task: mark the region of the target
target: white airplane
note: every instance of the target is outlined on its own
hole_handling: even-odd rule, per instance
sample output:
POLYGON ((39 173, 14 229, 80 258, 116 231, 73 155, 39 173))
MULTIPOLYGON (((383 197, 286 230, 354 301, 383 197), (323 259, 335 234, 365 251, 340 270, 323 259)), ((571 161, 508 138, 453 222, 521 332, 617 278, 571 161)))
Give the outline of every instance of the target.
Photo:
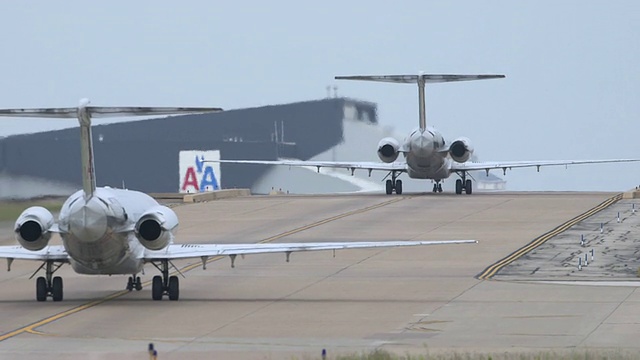
POLYGON ((170 266, 175 259, 200 258, 204 268, 209 257, 223 255, 231 257, 232 268, 237 255, 280 252, 285 253, 288 261, 291 252, 304 251, 449 244, 476 243, 474 240, 425 241, 335 242, 259 244, 173 244, 174 234, 178 226, 178 219, 173 210, 160 204, 151 197, 141 192, 96 186, 91 127, 91 117, 169 115, 221 111, 217 108, 120 107, 105 107, 89 106, 89 100, 82 99, 78 107, 64 108, 12 109, 0 110, 0 116, 21 117, 77 118, 80 125, 80 135, 83 189, 71 195, 63 204, 56 224, 52 214, 45 208, 36 206, 25 209, 14 224, 15 235, 20 246, 0 246, 0 258, 7 258, 9 271, 14 259, 41 261, 41 265, 33 275, 44 268, 45 276, 36 278, 36 300, 45 301, 49 295, 55 301, 63 300, 63 282, 61 277, 52 275, 64 264, 70 264, 76 273, 92 275, 129 275, 127 290, 142 290, 139 274, 146 263, 152 263, 162 274, 152 277, 152 300, 161 300, 166 294, 170 300, 179 300, 179 284, 177 276, 170 276, 170 266), (53 233, 61 235, 63 245, 48 245, 53 233))
POLYGON ((391 137, 384 138, 378 143, 377 154, 382 162, 316 161, 288 160, 265 161, 259 160, 205 160, 209 162, 301 166, 317 167, 318 173, 322 167, 351 169, 352 176, 356 169, 367 169, 370 177, 373 170, 388 172, 391 178, 386 181, 386 194, 402 194, 402 180, 397 179, 400 174, 407 173, 410 178, 419 179, 431 179, 434 183, 433 192, 442 192, 441 181, 454 173, 460 177, 456 181, 456 195, 465 191, 467 195, 472 193, 472 180, 467 177, 469 171, 485 170, 487 177, 491 169, 502 169, 505 174, 507 169, 529 167, 537 167, 538 171, 542 166, 627 162, 640 161, 640 159, 569 160, 525 161, 470 162, 474 149, 467 137, 458 137, 450 143, 445 142, 443 135, 432 127, 428 127, 426 123, 425 94, 425 83, 434 83, 504 78, 504 75, 444 75, 421 74, 417 75, 346 76, 335 76, 339 80, 357 80, 399 83, 417 83, 419 103, 419 127, 412 130, 402 143, 391 137), (404 155, 405 161, 396 161, 400 154, 404 155))

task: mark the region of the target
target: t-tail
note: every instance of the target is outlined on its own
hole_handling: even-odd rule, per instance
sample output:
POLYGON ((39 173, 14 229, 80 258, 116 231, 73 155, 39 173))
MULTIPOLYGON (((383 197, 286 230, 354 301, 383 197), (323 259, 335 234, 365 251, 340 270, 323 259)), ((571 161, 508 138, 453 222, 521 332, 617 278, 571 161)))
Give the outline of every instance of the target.
POLYGON ((423 132, 427 129, 426 120, 425 91, 425 83, 435 83, 461 81, 482 80, 489 79, 504 78, 504 75, 459 75, 425 74, 421 74, 415 75, 397 75, 351 76, 336 76, 335 79, 340 80, 355 80, 400 83, 418 83, 419 117, 419 129, 423 132))
POLYGON ((204 107, 119 107, 89 106, 90 102, 86 99, 82 99, 77 107, 61 108, 6 109, 0 109, 0 116, 11 117, 54 118, 75 118, 79 121, 81 140, 81 151, 82 173, 83 190, 86 198, 92 197, 96 189, 96 181, 91 126, 91 119, 103 117, 126 117, 143 116, 166 115, 176 115, 197 113, 214 112, 222 111, 222 108, 204 107))

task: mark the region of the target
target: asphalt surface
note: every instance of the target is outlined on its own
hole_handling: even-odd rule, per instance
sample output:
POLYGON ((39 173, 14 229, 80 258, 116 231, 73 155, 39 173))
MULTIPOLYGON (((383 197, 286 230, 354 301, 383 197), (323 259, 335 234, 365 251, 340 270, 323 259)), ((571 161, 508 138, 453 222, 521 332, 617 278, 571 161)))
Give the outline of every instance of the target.
MULTIPOLYGON (((572 231, 585 232, 590 242, 583 247, 574 241, 576 234, 551 236, 530 253, 518 250, 612 197, 613 193, 499 193, 464 195, 426 193, 389 196, 374 194, 335 196, 270 196, 237 198, 173 207, 180 218, 179 243, 241 243, 272 242, 476 239, 480 244, 395 249, 351 250, 292 254, 288 264, 284 254, 255 255, 237 259, 233 270, 228 258, 212 261, 205 270, 193 265, 181 280, 180 301, 152 301, 149 285, 139 292, 124 292, 126 276, 78 276, 67 265, 56 274, 65 277, 65 301, 36 303, 34 280, 27 279, 40 264, 23 261, 14 263, 11 272, 0 271, 0 358, 49 359, 108 358, 128 359, 146 358, 147 343, 154 343, 161 359, 233 358, 240 359, 318 358, 323 348, 333 355, 381 347, 400 354, 455 351, 470 352, 535 351, 541 349, 601 348, 640 350, 635 338, 639 332, 640 296, 633 281, 637 263, 635 256, 613 256, 613 250, 625 245, 624 254, 633 253, 634 220, 640 215, 626 214, 620 225, 605 213, 617 207, 628 208, 632 201, 619 202, 599 212, 572 231), (576 258, 597 245, 595 262, 578 271, 576 258), (608 218, 604 234, 592 226, 608 218), (556 236, 573 239, 566 245, 555 244, 556 236), (492 265, 496 273, 481 277, 492 265), (517 253, 507 264, 495 265, 517 253)), ((1 245, 13 244, 11 230, 5 228, 0 235, 1 245)), ((149 281, 158 271, 148 265, 142 281, 149 281)), ((180 268, 199 263, 200 259, 176 263, 180 268)))

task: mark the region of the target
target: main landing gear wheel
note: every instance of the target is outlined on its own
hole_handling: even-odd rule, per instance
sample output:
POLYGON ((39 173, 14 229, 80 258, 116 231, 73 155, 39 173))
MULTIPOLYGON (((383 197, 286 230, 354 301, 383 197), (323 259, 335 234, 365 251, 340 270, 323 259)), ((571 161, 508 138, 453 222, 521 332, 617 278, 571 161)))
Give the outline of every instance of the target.
POLYGON ((458 172, 458 175, 462 178, 456 180, 456 194, 462 194, 463 189, 464 190, 466 194, 472 194, 472 180, 466 178, 466 173, 467 172, 463 171, 462 172, 458 172))
POLYGON ((51 285, 48 285, 45 277, 38 277, 36 281, 36 299, 41 302, 46 300, 47 296, 51 295, 53 301, 59 301, 63 300, 63 282, 61 277, 57 276, 52 279, 51 285))
POLYGON ((50 295, 55 302, 63 300, 63 280, 60 276, 52 277, 53 273, 63 265, 61 263, 54 267, 54 261, 46 261, 36 272, 45 267, 45 277, 38 277, 36 280, 36 300, 40 302, 46 301, 47 297, 50 295))
POLYGON ((155 300, 162 300, 163 292, 163 284, 162 277, 158 275, 157 275, 153 277, 152 282, 152 299, 155 300))
POLYGON ((397 195, 401 195, 403 190, 402 187, 402 180, 396 180, 395 190, 397 195))
POLYGON ((153 277, 152 282, 152 300, 162 300, 164 295, 168 295, 169 299, 170 300, 174 301, 179 299, 179 280, 177 276, 169 276, 168 271, 169 267, 168 260, 160 260, 160 267, 156 263, 152 263, 162 272, 162 276, 157 275, 153 277))
POLYGON ((36 281, 36 299, 41 302, 46 300, 48 293, 46 279, 43 277, 38 277, 36 281))
POLYGON ((179 280, 177 276, 172 276, 169 278, 168 295, 170 300, 174 301, 179 299, 179 280))
POLYGON ((63 282, 61 277, 57 276, 53 278, 53 279, 51 292, 53 300, 54 301, 61 301, 63 298, 63 282))
POLYGON ((401 195, 403 191, 402 186, 402 182, 401 180, 397 180, 397 177, 396 172, 392 172, 391 175, 392 179, 386 180, 386 195, 390 195, 395 191, 396 194, 401 195))

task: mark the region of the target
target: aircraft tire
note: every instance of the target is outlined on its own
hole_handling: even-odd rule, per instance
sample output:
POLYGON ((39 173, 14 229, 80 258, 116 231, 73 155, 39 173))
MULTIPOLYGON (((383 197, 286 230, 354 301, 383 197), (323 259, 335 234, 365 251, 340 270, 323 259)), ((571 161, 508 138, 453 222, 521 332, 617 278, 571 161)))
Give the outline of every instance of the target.
POLYGON ((38 277, 36 281, 36 300, 40 302, 45 301, 46 301, 47 295, 47 288, 46 279, 43 277, 38 277))
POLYGON ((472 181, 469 179, 467 179, 465 183, 465 190, 468 195, 472 194, 472 181))
POLYGON ((152 282, 152 299, 157 301, 158 300, 162 300, 163 292, 163 284, 162 277, 158 275, 157 275, 153 277, 152 282))
POLYGON ((403 191, 402 185, 402 181, 400 180, 396 180, 395 191, 397 195, 401 195, 403 191))
POLYGON ((456 182, 456 194, 462 194, 462 181, 461 179, 457 179, 456 182))
POLYGON ((57 276, 53 278, 52 285, 52 295, 53 301, 62 301, 63 299, 63 281, 61 277, 57 276))
POLYGON ((169 287, 168 291, 170 300, 175 301, 179 299, 179 280, 177 276, 170 276, 169 279, 169 287))
POLYGON ((393 184, 391 180, 387 180, 386 183, 386 193, 387 195, 391 195, 393 192, 393 184))

